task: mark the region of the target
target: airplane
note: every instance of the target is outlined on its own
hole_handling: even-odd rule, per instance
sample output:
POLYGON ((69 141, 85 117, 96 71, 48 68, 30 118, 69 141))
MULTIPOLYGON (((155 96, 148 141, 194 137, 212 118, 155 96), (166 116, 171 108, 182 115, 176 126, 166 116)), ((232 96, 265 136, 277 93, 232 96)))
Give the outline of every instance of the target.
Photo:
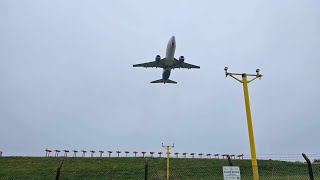
POLYGON ((182 68, 191 69, 191 68, 200 69, 200 66, 198 66, 190 64, 184 62, 184 56, 180 56, 179 59, 174 58, 174 56, 176 45, 175 36, 172 36, 169 41, 167 45, 166 53, 166 57, 161 59, 161 55, 156 55, 155 60, 156 61, 146 62, 148 63, 136 64, 132 66, 135 67, 139 67, 150 68, 148 67, 155 68, 163 68, 162 79, 157 80, 150 82, 153 83, 169 83, 176 84, 178 83, 174 81, 169 79, 171 72, 172 69, 178 68, 182 68))

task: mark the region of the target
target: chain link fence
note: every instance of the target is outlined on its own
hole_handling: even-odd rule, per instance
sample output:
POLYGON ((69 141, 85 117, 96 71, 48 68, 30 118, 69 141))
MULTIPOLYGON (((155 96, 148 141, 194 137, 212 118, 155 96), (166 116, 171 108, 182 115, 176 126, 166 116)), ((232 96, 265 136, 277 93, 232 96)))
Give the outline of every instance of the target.
MULTIPOLYGON (((112 158, 110 159, 117 159, 108 167, 103 166, 104 163, 109 163, 111 164, 108 158, 101 158, 91 159, 92 163, 78 165, 82 162, 80 157, 76 162, 72 160, 76 158, 66 158, 61 170, 60 176, 57 179, 64 180, 89 179, 131 180, 141 180, 145 179, 152 180, 165 180, 167 176, 166 162, 166 158, 112 158)), ((223 166, 230 166, 230 162, 226 159, 210 159, 206 158, 201 159, 183 158, 170 158, 170 180, 223 180, 223 166)), ((269 179, 302 180, 310 180, 308 165, 305 161, 300 161, 266 160, 258 160, 259 180, 269 179)), ((35 180, 56 179, 57 173, 57 169, 59 166, 59 161, 55 161, 57 167, 36 170, 32 171, 17 171, 1 170, 6 164, 0 164, 0 180, 30 179, 35 180)), ((253 173, 250 159, 246 159, 242 160, 238 159, 232 159, 232 165, 240 167, 241 179, 246 180, 253 179, 253 173)), ((320 164, 316 163, 312 164, 313 175, 315 180, 320 180, 320 164)))
MULTIPOLYGON (((260 180, 268 179, 272 179, 299 180, 311 180, 308 172, 308 167, 306 163, 300 162, 293 162, 271 161, 267 162, 263 161, 258 161, 258 171, 260 180)), ((206 163, 202 165, 200 164, 196 166, 174 166, 175 162, 173 160, 170 166, 170 180, 185 180, 183 179, 192 180, 214 180, 222 180, 224 179, 222 167, 225 166, 229 166, 228 162, 222 160, 220 164, 213 164, 211 165, 206 163)), ((246 164, 238 160, 233 160, 233 166, 239 166, 241 174, 241 179, 247 180, 252 180, 253 178, 252 166, 250 161, 246 161, 246 164)), ((166 179, 166 168, 160 169, 152 169, 148 174, 148 179, 166 179)), ((314 179, 320 180, 320 164, 312 164, 314 179)))

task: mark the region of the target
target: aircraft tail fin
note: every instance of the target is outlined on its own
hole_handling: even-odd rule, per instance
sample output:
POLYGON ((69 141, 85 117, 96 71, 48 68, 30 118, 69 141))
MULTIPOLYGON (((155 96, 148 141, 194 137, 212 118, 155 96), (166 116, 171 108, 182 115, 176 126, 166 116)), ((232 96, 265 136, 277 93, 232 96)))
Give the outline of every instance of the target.
POLYGON ((176 84, 178 83, 174 81, 169 79, 165 82, 162 80, 164 79, 160 79, 158 80, 153 81, 150 83, 169 83, 176 84))

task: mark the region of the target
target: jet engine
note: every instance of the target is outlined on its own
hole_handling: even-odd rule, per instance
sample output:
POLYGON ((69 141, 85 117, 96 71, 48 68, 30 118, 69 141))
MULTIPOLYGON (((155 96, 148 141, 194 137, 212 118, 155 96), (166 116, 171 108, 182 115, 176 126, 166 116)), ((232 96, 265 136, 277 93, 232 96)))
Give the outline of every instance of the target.
POLYGON ((180 64, 182 64, 184 61, 184 56, 180 56, 179 59, 180 64))
POLYGON ((156 63, 159 63, 161 59, 161 56, 159 55, 158 54, 155 58, 156 63))

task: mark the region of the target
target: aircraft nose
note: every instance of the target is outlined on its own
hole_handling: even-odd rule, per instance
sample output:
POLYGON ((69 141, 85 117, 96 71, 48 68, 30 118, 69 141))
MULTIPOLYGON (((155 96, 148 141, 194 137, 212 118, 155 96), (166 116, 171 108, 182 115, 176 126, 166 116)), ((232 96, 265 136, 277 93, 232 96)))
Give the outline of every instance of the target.
POLYGON ((172 36, 172 41, 175 42, 175 36, 172 36))

